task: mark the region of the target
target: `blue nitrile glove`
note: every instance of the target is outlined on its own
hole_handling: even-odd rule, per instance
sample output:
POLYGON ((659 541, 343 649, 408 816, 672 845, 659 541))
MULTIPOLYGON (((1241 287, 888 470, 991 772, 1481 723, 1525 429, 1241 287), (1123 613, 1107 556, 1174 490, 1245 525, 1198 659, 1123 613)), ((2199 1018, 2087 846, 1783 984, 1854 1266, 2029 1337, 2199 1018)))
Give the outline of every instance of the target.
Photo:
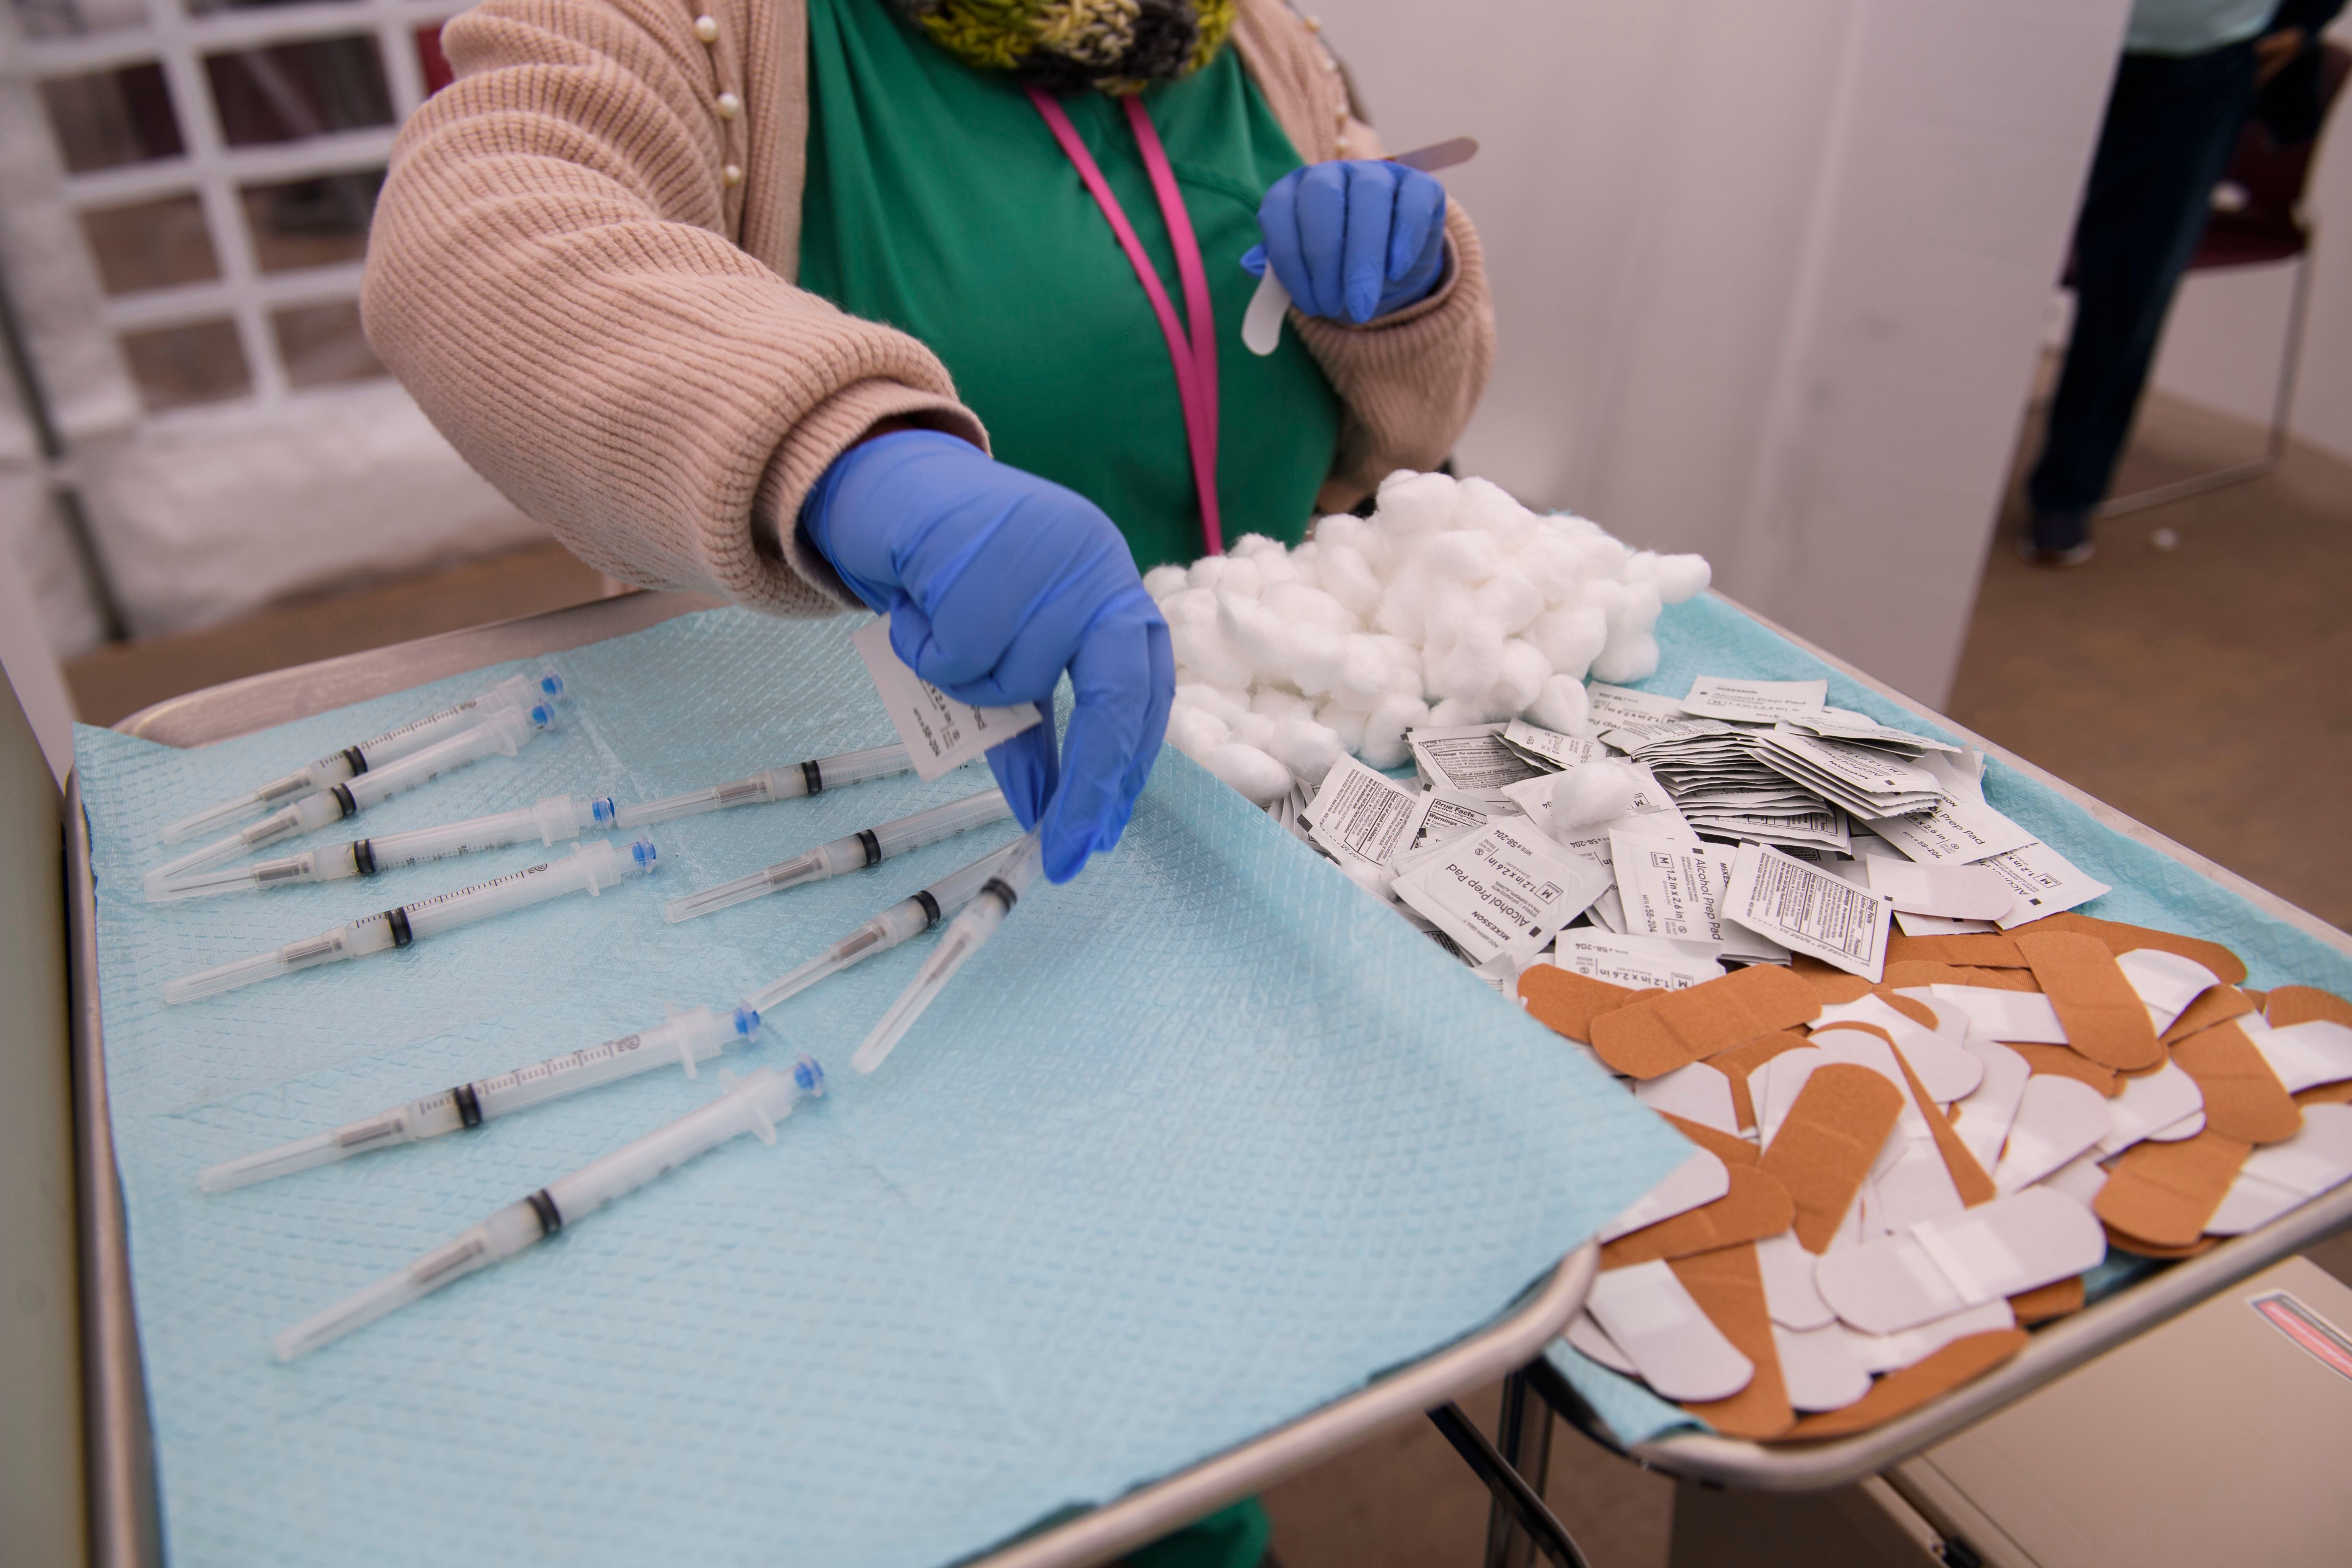
POLYGON ((1265 194, 1257 216, 1265 241, 1244 255, 1240 264, 1254 276, 1262 276, 1269 260, 1294 303, 1304 314, 1363 323, 1414 302, 1431 292, 1444 272, 1446 191, 1434 177, 1402 164, 1380 160, 1352 160, 1309 164, 1283 175, 1265 194))
POLYGON ((1043 868, 1054 882, 1068 881, 1093 853, 1117 844, 1160 747, 1172 700, 1175 670, 1168 626, 1142 584, 1127 542, 1102 510, 1070 489, 992 459, 970 443, 945 433, 908 429, 871 438, 837 458, 809 494, 799 517, 805 536, 868 605, 890 616, 892 647, 911 668, 955 699, 986 707, 1037 701, 1048 721, 989 751, 988 763, 1024 827, 1044 821, 1043 868), (1065 668, 1076 689, 1063 768, 1057 769, 1051 700, 1065 668))

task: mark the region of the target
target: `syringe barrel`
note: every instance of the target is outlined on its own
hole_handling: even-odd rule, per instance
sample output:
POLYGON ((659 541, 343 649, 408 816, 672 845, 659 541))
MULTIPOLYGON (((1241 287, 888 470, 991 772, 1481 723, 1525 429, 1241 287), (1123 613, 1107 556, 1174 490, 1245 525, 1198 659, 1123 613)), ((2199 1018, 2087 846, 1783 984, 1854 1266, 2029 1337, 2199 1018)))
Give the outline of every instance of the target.
POLYGON ((167 1003, 185 1003, 294 972, 389 949, 396 945, 393 923, 387 915, 375 915, 283 946, 172 980, 163 989, 167 1003))
POLYGON ((291 1361, 470 1273, 523 1250, 556 1228, 543 1215, 534 1194, 501 1209, 445 1246, 419 1257, 399 1271, 275 1337, 273 1352, 279 1362, 291 1361))
POLYGON ((772 1142, 775 1124, 788 1117, 800 1099, 823 1092, 823 1071, 813 1059, 802 1056, 789 1074, 764 1066, 730 1085, 724 1096, 551 1184, 543 1191, 565 1224, 574 1223, 606 1204, 743 1132, 753 1132, 772 1142))
POLYGON ((747 995, 744 1005, 762 1013, 846 967, 892 948, 929 928, 936 919, 936 905, 919 895, 896 902, 816 957, 747 995))
POLYGON ((854 1054, 851 1065, 857 1072, 869 1074, 876 1070, 970 956, 986 942, 1038 873, 1042 863, 1038 833, 1034 829, 1015 845, 992 875, 986 879, 969 906, 950 923, 916 976, 854 1054))
POLYGON ((735 1040, 750 1037, 759 1028, 759 1014, 747 1008, 722 1010, 699 1007, 677 1015, 661 1025, 465 1086, 463 1092, 471 1096, 479 1120, 486 1121, 640 1073, 682 1065, 692 1077, 696 1063, 716 1057, 735 1040))
POLYGON ((809 795, 909 771, 914 765, 907 747, 899 743, 858 751, 772 770, 778 782, 779 795, 809 795), (800 775, 795 782, 789 775, 800 775))
POLYGON ((601 826, 612 816, 609 800, 561 795, 543 798, 530 806, 462 821, 374 837, 365 841, 372 869, 379 871, 507 847, 538 837, 544 845, 575 838, 585 826, 601 826))
POLYGON ((554 720, 553 706, 541 702, 527 709, 500 707, 490 710, 478 722, 394 763, 354 778, 341 787, 355 809, 363 809, 485 757, 496 754, 512 756, 554 720))
POLYGON ((940 919, 951 919, 971 901, 988 879, 995 876, 1007 858, 1020 847, 1021 839, 992 850, 933 883, 925 890, 939 906, 940 919))
POLYGON ((1011 816, 1012 808, 999 789, 992 787, 975 795, 888 823, 874 830, 887 858, 1011 816))
POLYGON ((174 887, 192 874, 213 869, 256 849, 307 833, 350 814, 348 804, 341 795, 331 791, 305 796, 255 823, 152 868, 144 875, 144 887, 150 902, 172 897, 174 887))
MULTIPOLYGON (((764 773, 748 777, 641 804, 617 807, 614 825, 623 827, 640 826, 740 805, 772 802, 779 798, 777 773, 764 773)), ((799 794, 797 788, 784 793, 799 794)))
POLYGON ((397 923, 404 922, 412 940, 418 940, 572 891, 585 890, 594 895, 628 875, 651 873, 657 861, 652 842, 640 838, 623 851, 605 839, 579 845, 569 856, 551 859, 501 877, 388 911, 397 923))
POLYGON ((534 673, 513 677, 449 707, 354 744, 344 755, 357 752, 362 773, 379 769, 432 745, 452 734, 480 723, 486 713, 501 709, 528 710, 535 705, 562 701, 568 692, 564 680, 550 667, 534 673))

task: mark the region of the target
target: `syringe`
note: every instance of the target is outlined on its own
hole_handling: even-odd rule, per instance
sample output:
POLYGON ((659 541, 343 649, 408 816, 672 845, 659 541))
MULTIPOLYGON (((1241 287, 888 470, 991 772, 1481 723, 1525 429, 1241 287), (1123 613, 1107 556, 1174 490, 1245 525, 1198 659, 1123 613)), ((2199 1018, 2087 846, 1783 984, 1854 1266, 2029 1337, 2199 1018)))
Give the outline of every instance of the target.
POLYGON ((533 805, 459 822, 368 838, 256 863, 184 873, 162 881, 151 879, 147 896, 155 901, 363 877, 425 862, 509 847, 536 837, 547 845, 575 838, 585 829, 614 826, 611 798, 561 795, 542 798, 533 805))
POLYGON ((570 856, 541 863, 491 880, 393 909, 268 951, 172 980, 163 989, 167 1003, 185 1003, 299 970, 406 946, 418 940, 578 889, 595 895, 627 874, 649 874, 657 863, 654 844, 640 837, 623 853, 608 839, 579 845, 570 856))
POLYGON ((986 879, 969 907, 950 925, 915 978, 853 1055, 851 1066, 863 1075, 874 1072, 968 958, 986 942, 1042 869, 1040 830, 1034 828, 1014 846, 995 873, 986 879))
POLYGON ((891 905, 818 956, 747 996, 742 1005, 761 1014, 823 979, 875 954, 888 950, 960 913, 1018 845, 1001 847, 908 898, 891 905))
POLYGON ((542 701, 526 709, 497 708, 485 719, 399 761, 299 799, 261 820, 147 872, 143 883, 150 902, 179 896, 179 884, 188 876, 223 865, 242 854, 293 837, 348 816, 490 754, 512 756, 554 721, 555 710, 542 701))
POLYGON ((818 795, 825 790, 910 771, 914 763, 905 745, 890 745, 789 764, 737 780, 646 803, 618 807, 616 826, 640 826, 730 807, 818 795))
POLYGON ((497 1211, 453 1241, 414 1260, 406 1268, 274 1338, 273 1350, 279 1362, 291 1361, 462 1277, 517 1253, 680 1164, 748 1131, 772 1145, 776 1140, 776 1123, 787 1119, 802 1099, 824 1093, 824 1073, 815 1061, 803 1055, 788 1073, 763 1067, 740 1079, 721 1071, 723 1097, 497 1211))
POLYGON ((220 825, 322 790, 403 758, 481 721, 487 710, 501 708, 527 708, 543 700, 562 700, 566 693, 565 682, 551 668, 534 674, 514 677, 451 707, 319 759, 294 773, 173 823, 161 832, 164 844, 178 843, 220 825))
POLYGON ((520 1110, 677 1062, 690 1078, 698 1076, 697 1063, 715 1057, 737 1039, 748 1039, 759 1029, 759 1014, 740 1006, 724 1014, 704 1006, 677 1014, 662 1025, 395 1106, 328 1131, 207 1168, 199 1173, 199 1185, 207 1192, 227 1191, 379 1149, 403 1145, 478 1125, 520 1110))
POLYGON ((668 901, 663 910, 666 920, 675 923, 796 886, 876 865, 884 859, 1011 816, 1011 806, 999 790, 993 787, 970 796, 842 837, 758 871, 668 901))

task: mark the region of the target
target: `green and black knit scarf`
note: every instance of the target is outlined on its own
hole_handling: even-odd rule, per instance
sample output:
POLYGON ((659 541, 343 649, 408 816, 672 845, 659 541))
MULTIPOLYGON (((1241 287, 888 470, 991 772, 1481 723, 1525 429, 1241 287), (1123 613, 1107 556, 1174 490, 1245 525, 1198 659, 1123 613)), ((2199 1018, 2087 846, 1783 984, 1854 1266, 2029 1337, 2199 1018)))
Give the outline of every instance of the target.
POLYGON ((1227 37, 1234 20, 1235 0, 892 0, 943 48, 974 68, 1011 71, 1024 83, 1060 93, 1089 87, 1115 95, 1134 94, 1153 83, 1181 79, 1208 63, 1227 37))

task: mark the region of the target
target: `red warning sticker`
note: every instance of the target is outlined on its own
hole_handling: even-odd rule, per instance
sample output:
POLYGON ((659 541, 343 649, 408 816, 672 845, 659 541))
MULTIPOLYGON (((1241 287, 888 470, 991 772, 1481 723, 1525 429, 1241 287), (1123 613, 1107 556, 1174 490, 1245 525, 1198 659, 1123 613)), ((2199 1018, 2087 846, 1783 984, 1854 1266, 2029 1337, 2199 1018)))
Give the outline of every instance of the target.
POLYGON ((2273 1291, 2248 1299, 2248 1304, 2287 1337, 2337 1373, 2352 1380, 2352 1340, 2287 1291, 2273 1291))

